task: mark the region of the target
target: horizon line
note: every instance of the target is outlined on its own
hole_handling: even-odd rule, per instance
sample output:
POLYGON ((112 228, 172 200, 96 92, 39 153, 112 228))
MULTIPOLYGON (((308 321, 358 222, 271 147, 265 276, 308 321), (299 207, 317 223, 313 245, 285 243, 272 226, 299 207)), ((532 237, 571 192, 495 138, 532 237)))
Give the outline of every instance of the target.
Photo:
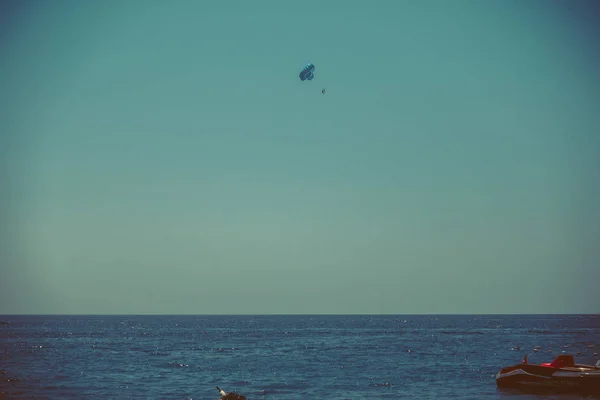
POLYGON ((304 313, 290 313, 286 314, 278 313, 223 313, 199 314, 191 313, 86 313, 10 313, 6 314, 0 314, 0 316, 199 316, 204 317, 208 316, 213 317, 263 316, 308 316, 312 317, 319 316, 600 316, 600 313, 375 313, 371 314, 357 313, 322 313, 318 314, 304 313))

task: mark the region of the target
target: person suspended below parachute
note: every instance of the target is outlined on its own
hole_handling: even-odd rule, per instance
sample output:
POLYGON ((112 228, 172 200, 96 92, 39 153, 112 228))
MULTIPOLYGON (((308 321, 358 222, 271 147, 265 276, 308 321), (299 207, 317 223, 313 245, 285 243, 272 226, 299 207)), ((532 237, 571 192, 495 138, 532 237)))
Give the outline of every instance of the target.
MULTIPOLYGON (((310 81, 314 79, 315 75, 315 65, 312 63, 307 63, 301 70, 298 75, 301 81, 310 81)), ((325 95, 327 91, 325 88, 322 88, 321 93, 323 95, 325 95)))

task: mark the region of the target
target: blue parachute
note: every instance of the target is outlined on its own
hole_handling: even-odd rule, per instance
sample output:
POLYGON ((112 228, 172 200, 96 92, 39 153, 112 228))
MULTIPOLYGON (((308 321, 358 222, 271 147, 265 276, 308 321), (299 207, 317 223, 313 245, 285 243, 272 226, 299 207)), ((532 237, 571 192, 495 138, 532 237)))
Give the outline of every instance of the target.
POLYGON ((299 74, 299 78, 303 81, 307 80, 311 80, 314 78, 314 74, 315 66, 311 63, 310 63, 303 67, 299 74))

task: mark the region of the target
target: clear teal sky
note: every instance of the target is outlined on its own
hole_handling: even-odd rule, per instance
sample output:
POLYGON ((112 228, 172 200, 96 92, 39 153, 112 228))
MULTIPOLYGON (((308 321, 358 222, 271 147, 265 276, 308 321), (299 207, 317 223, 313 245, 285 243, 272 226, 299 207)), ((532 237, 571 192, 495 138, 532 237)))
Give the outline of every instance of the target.
POLYGON ((4 7, 0 35, 1 228, 0 313, 600 313, 600 55, 597 24, 585 2, 513 1, 304 0, 210 1, 58 1, 19 2, 4 7), (313 82, 300 82, 297 73, 308 61, 317 65, 313 82))

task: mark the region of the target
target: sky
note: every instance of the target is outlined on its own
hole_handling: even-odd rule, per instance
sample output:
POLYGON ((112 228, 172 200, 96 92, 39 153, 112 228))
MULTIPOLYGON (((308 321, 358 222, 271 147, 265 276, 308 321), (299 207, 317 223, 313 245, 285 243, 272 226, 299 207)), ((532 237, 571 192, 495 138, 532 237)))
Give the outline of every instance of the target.
POLYGON ((309 314, 600 313, 600 61, 598 7, 591 1, 507 1, 309 0, 298 2, 275 0, 59 1, 2 1, 0 28, 0 314, 309 314), (299 81, 298 72, 309 61, 316 66, 314 81, 299 81))

